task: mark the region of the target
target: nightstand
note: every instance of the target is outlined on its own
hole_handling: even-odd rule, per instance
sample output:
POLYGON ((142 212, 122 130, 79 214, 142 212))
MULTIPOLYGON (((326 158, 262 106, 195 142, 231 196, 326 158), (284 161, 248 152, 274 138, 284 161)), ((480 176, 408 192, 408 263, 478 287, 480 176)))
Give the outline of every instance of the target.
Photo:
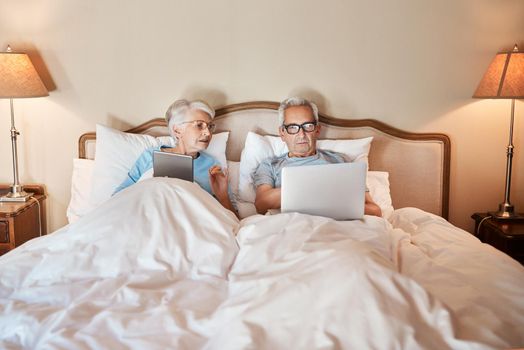
MULTIPOLYGON (((34 196, 25 202, 0 202, 0 255, 1 255, 33 238, 47 234, 46 213, 46 196, 45 186, 41 185, 24 185, 25 191, 34 193, 34 196)), ((10 189, 9 185, 2 184, 0 187, 0 195, 7 193, 10 189)))
POLYGON ((471 216, 475 221, 475 236, 485 243, 487 243, 507 254, 524 265, 524 220, 520 219, 514 219, 498 220, 491 218, 486 218, 490 215, 487 213, 476 213, 471 216))

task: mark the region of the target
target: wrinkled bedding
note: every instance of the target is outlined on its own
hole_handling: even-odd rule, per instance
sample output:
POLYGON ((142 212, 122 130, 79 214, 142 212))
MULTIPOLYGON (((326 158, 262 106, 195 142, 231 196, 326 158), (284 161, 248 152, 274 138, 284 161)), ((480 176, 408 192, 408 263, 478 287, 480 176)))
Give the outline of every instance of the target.
POLYGON ((195 184, 173 179, 154 178, 131 186, 80 220, 49 235, 30 241, 0 258, 0 348, 55 349, 180 349, 313 348, 322 349, 341 348, 486 349, 524 346, 524 269, 520 264, 438 217, 413 208, 397 209, 389 220, 366 216, 364 220, 339 222, 326 218, 293 213, 268 216, 255 215, 241 221, 195 184))

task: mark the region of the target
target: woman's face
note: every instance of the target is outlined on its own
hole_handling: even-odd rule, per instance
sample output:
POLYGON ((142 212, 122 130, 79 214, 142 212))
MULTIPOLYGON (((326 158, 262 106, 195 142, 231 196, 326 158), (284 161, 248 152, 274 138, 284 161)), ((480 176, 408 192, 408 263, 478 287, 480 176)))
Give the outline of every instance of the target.
POLYGON ((178 143, 182 148, 186 154, 193 155, 202 150, 207 148, 212 137, 212 133, 209 129, 208 126, 212 121, 211 117, 206 113, 200 110, 190 110, 187 114, 185 121, 179 124, 174 126, 175 135, 177 135, 178 143))

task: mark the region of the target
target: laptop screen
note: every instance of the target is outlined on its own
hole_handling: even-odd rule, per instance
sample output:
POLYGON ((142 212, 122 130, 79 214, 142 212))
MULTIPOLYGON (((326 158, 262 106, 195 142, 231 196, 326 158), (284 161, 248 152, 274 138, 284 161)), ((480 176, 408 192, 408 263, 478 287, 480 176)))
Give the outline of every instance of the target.
POLYGON ((344 163, 287 167, 282 169, 281 206, 281 212, 296 212, 333 218, 337 220, 360 219, 364 216, 367 164, 359 161, 352 163, 344 163))

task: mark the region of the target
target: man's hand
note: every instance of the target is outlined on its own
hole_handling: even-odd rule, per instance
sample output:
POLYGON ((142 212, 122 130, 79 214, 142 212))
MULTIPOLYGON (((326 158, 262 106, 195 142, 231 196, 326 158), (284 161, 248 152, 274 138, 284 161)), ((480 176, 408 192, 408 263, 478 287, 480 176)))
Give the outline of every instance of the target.
POLYGON ((273 188, 271 185, 265 184, 257 186, 256 193, 255 206, 259 214, 264 214, 270 209, 280 209, 281 205, 281 188, 273 188))

